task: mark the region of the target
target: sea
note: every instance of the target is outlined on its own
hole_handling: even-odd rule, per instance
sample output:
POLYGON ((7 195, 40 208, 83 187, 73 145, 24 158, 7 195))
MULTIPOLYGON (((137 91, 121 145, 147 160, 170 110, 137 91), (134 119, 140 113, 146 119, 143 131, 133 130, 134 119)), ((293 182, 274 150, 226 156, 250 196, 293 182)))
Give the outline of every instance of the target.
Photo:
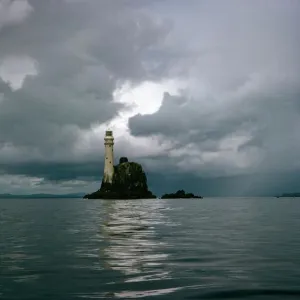
POLYGON ((300 199, 282 198, 206 198, 202 199, 139 200, 127 201, 68 199, 0 199, 0 300, 117 299, 288 299, 300 299, 300 199))

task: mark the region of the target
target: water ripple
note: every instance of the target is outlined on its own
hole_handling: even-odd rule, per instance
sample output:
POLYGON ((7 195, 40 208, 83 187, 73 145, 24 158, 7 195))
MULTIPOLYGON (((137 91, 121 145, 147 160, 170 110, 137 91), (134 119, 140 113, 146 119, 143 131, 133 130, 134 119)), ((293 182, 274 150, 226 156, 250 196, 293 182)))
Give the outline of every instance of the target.
POLYGON ((0 299, 45 300, 60 299, 69 300, 78 298, 95 299, 130 299, 151 297, 157 299, 300 299, 300 271, 300 230, 300 202, 289 200, 282 201, 259 199, 230 199, 174 200, 160 201, 154 200, 132 201, 88 201, 71 199, 45 200, 10 200, 0 200, 0 299))
MULTIPOLYGON (((300 290, 290 290, 268 289, 246 289, 240 290, 237 289, 233 290, 229 290, 223 291, 211 292, 204 294, 201 295, 201 299, 236 299, 253 298, 265 296, 280 297, 285 297, 281 299, 285 299, 288 297, 295 297, 295 296, 300 298, 300 290)), ((199 299, 200 295, 197 295, 189 297, 189 299, 199 299)))

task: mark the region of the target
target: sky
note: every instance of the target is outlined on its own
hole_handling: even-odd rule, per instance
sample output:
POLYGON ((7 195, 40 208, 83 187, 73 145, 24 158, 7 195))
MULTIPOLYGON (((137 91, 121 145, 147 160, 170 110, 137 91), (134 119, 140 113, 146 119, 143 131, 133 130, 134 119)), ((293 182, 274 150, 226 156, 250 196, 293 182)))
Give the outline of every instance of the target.
POLYGON ((108 127, 115 132, 115 163, 121 155, 142 164, 147 174, 150 188, 157 193, 171 192, 181 189, 208 196, 228 196, 269 195, 285 192, 299 192, 300 160, 300 1, 296 0, 156 0, 148 1, 126 0, 0 0, 0 193, 55 193, 92 192, 99 188, 103 174, 104 132, 108 127))

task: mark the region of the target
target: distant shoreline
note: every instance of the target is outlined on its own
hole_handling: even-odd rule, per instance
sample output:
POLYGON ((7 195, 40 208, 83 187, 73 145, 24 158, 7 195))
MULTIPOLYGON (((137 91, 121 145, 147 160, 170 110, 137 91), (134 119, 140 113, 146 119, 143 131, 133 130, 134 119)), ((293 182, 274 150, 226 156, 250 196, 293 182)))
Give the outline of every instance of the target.
POLYGON ((278 196, 275 197, 279 198, 291 198, 300 197, 300 193, 296 192, 298 193, 284 193, 278 196))
POLYGON ((0 194, 0 199, 34 199, 32 198, 38 199, 42 199, 67 198, 83 198, 84 194, 80 193, 81 194, 58 194, 60 195, 52 194, 31 194, 27 195, 9 194, 0 194))

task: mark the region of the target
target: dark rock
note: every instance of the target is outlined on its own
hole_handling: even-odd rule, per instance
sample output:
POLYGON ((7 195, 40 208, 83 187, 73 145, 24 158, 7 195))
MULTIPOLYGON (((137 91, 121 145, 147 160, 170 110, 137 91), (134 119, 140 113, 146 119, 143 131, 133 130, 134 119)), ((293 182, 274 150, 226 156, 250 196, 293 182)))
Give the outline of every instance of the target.
POLYGON ((128 162, 128 158, 126 157, 121 157, 119 161, 119 165, 120 164, 127 162, 128 162))
POLYGON ((185 191, 183 190, 179 190, 175 193, 165 194, 160 198, 163 199, 173 199, 190 198, 197 198, 202 199, 203 197, 195 195, 192 193, 185 193, 185 191))
POLYGON ((143 199, 156 198, 156 196, 152 194, 152 192, 148 190, 147 179, 146 175, 141 165, 137 163, 133 162, 128 162, 128 159, 124 157, 120 159, 120 164, 114 167, 114 173, 112 183, 106 183, 102 181, 101 187, 98 191, 84 196, 85 199, 143 199))

